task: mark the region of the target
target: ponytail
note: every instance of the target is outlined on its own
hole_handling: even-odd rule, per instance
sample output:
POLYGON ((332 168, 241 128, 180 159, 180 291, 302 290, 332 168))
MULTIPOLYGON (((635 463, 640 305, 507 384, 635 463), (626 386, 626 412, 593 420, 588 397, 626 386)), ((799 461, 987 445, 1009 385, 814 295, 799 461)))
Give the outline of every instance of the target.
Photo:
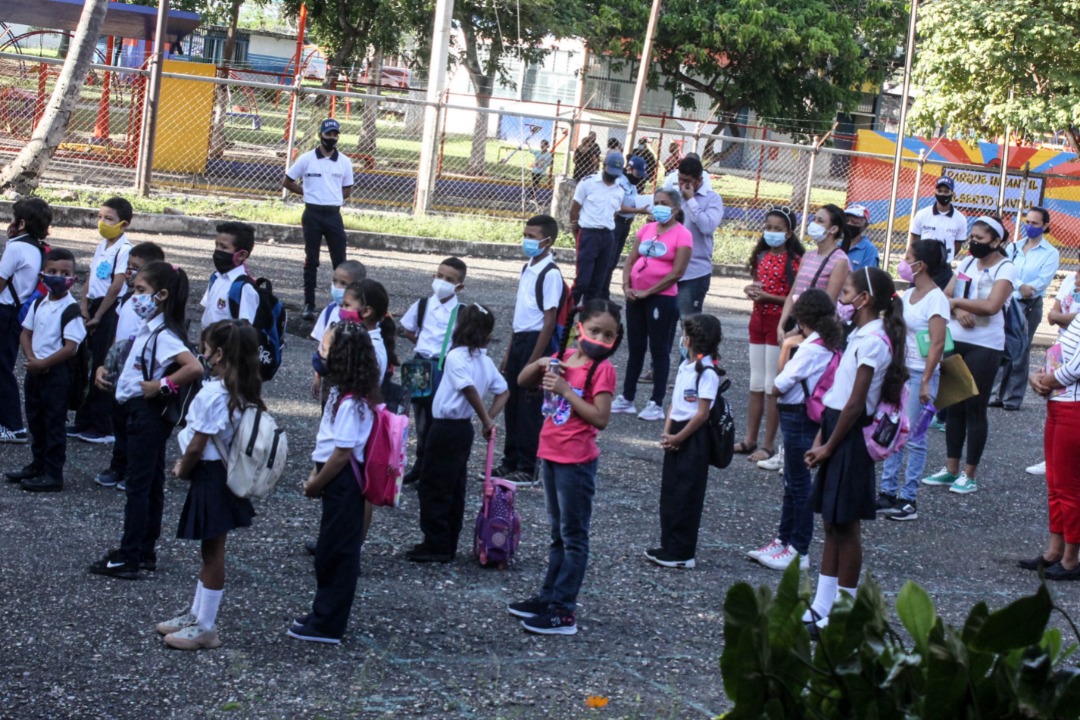
POLYGON ((187 341, 187 331, 186 308, 189 296, 189 280, 183 269, 163 261, 155 261, 148 264, 139 272, 156 293, 165 290, 168 294, 161 308, 165 325, 183 340, 187 341))

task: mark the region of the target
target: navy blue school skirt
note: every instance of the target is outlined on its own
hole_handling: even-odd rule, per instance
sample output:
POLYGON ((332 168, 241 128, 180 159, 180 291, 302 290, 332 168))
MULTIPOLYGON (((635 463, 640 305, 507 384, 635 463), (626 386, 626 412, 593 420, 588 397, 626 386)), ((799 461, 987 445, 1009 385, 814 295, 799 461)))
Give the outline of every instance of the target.
MULTIPOLYGON (((840 442, 834 454, 820 465, 814 483, 811 497, 815 512, 822 515, 823 521, 835 524, 846 524, 861 520, 874 520, 876 516, 875 483, 875 465, 867 450, 862 429, 868 422, 868 418, 856 422, 845 438, 840 442)), ((825 408, 822 419, 821 429, 822 443, 827 442, 835 428, 841 412, 830 408, 825 408)))
POLYGON ((237 497, 228 489, 226 465, 220 461, 200 461, 192 472, 189 489, 180 517, 177 535, 179 539, 200 540, 218 537, 240 527, 249 527, 256 514, 250 500, 237 497))

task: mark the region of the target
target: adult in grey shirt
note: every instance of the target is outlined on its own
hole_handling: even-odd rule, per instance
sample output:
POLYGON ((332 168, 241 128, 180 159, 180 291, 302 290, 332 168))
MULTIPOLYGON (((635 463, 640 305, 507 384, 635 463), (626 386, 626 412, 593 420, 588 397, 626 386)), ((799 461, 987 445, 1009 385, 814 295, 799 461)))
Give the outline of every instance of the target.
POLYGON ((683 199, 682 211, 684 215, 682 223, 690 231, 693 238, 693 249, 690 261, 685 273, 678 283, 678 306, 680 317, 684 318, 702 311, 704 299, 710 287, 713 264, 714 233, 723 219, 724 209, 721 197, 711 189, 710 185, 704 182, 704 171, 700 159, 688 156, 678 164, 678 187, 683 199))

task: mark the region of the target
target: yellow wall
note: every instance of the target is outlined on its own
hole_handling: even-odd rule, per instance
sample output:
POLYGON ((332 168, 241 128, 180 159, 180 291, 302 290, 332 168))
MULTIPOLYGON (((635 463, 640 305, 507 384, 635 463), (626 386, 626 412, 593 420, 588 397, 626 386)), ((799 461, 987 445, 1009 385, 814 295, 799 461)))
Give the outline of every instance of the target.
MULTIPOLYGON (((205 173, 208 154, 213 106, 214 84, 206 82, 180 80, 173 78, 163 78, 153 165, 154 171, 193 173, 205 173)), ((211 64, 166 60, 163 67, 165 72, 212 77, 215 73, 215 65, 211 64)))

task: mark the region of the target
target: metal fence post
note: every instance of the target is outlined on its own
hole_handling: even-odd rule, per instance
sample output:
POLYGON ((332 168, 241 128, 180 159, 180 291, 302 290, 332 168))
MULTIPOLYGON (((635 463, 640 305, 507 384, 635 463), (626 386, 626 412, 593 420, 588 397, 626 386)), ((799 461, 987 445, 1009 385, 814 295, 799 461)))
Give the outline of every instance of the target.
POLYGON ((577 123, 576 116, 572 114, 569 122, 569 126, 567 138, 567 145, 565 153, 562 175, 566 176, 570 176, 571 172, 571 160, 575 147, 573 143, 576 137, 577 123))
POLYGON ((807 217, 809 213, 812 186, 817 157, 820 149, 820 140, 819 136, 815 136, 809 162, 805 188, 800 227, 799 238, 805 236, 807 221, 807 217))
POLYGON ((454 4, 453 0, 436 0, 434 23, 431 47, 431 58, 429 65, 427 95, 424 111, 424 121, 420 151, 420 159, 416 182, 413 210, 414 215, 423 215, 427 213, 430 206, 434 180, 433 175, 437 149, 440 111, 443 106, 442 92, 446 84, 449 42, 454 4))
MULTIPOLYGON (((300 77, 298 76, 292 88, 290 102, 289 122, 286 129, 287 137, 285 152, 285 163, 284 172, 287 173, 292 164, 296 138, 297 117, 299 113, 300 105, 300 77)), ((281 194, 282 201, 286 201, 290 192, 286 189, 282 187, 281 194)))

